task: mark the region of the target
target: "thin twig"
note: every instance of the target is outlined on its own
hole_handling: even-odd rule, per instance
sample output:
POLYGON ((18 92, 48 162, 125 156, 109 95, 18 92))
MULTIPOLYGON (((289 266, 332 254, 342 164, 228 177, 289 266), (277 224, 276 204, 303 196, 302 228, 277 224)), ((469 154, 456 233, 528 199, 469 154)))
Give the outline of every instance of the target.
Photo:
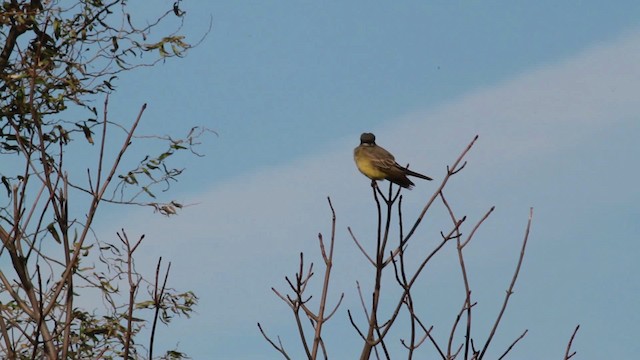
POLYGON ((364 256, 368 259, 372 266, 375 266, 375 262, 367 253, 363 247, 359 242, 353 233, 351 228, 349 227, 348 226, 348 231, 351 236, 351 237, 358 247, 364 256))
POLYGON ((389 355, 386 346, 383 341, 384 337, 380 331, 380 327, 378 321, 378 310, 380 299, 383 270, 385 266, 385 262, 384 258, 390 230, 391 217, 393 202, 398 197, 393 198, 393 185, 389 181, 389 195, 387 200, 379 190, 377 186, 375 188, 385 200, 386 208, 386 216, 383 228, 382 215, 382 208, 378 197, 378 193, 374 190, 373 194, 377 209, 377 231, 376 254, 375 266, 374 289, 371 298, 371 302, 370 313, 368 319, 368 327, 366 339, 364 343, 360 358, 362 360, 369 360, 372 348, 375 348, 379 343, 388 359, 389 355), (375 339, 374 333, 379 338, 375 339))
POLYGON ((419 318, 416 317, 416 321, 425 332, 426 337, 427 336, 442 358, 443 360, 447 360, 446 356, 440 347, 432 336, 431 333, 433 326, 431 326, 428 330, 426 327, 419 318))
POLYGON ((528 332, 528 329, 525 329, 525 330, 518 338, 514 340, 504 353, 498 358, 498 360, 502 360, 514 347, 519 341, 525 337, 528 332))
POLYGON ((55 301, 64 287, 67 280, 73 273, 73 269, 80 256, 82 247, 89 231, 94 217, 96 214, 98 206, 120 163, 126 151, 131 144, 131 139, 139 123, 146 108, 146 102, 141 108, 136 119, 131 127, 123 144, 111 167, 110 171, 101 188, 97 188, 92 200, 87 216, 84 228, 78 238, 73 250, 73 255, 69 265, 65 269, 56 288, 52 292, 50 297, 52 300, 45 309, 45 316, 56 306, 57 302, 55 301))
POLYGON ((506 293, 504 301, 501 309, 492 328, 491 332, 483 348, 478 357, 478 359, 482 359, 485 354, 498 327, 500 323, 502 317, 505 312, 508 302, 510 298, 513 293, 513 289, 515 286, 524 257, 531 226, 533 214, 533 208, 530 208, 529 218, 528 221, 517 265, 509 287, 506 293))
POLYGON ((127 259, 126 263, 127 267, 127 275, 129 287, 129 300, 127 308, 127 330, 124 339, 125 340, 124 347, 124 358, 128 360, 131 343, 131 339, 133 335, 132 331, 133 321, 133 313, 135 302, 135 297, 142 278, 133 275, 136 275, 133 262, 133 254, 135 250, 144 237, 142 235, 139 241, 132 247, 127 235, 123 228, 121 232, 117 234, 119 238, 125 246, 127 251, 127 259), (136 278, 134 282, 134 277, 136 278))
POLYGON ((157 264, 155 278, 153 298, 154 306, 155 309, 154 314, 150 337, 149 352, 149 359, 153 359, 153 350, 154 346, 155 334, 157 326, 157 322, 159 317, 161 306, 171 266, 171 261, 168 265, 165 273, 163 282, 161 287, 159 289, 159 274, 161 266, 162 257, 160 257, 157 264))
POLYGON ((278 345, 267 336, 262 327, 260 323, 256 323, 260 331, 263 336, 272 346, 275 349, 284 356, 286 360, 291 360, 284 348, 281 341, 279 337, 278 336, 278 341, 279 345, 278 345))
MULTIPOLYGON (((319 347, 321 343, 321 336, 323 324, 329 319, 325 315, 326 302, 329 290, 330 277, 333 263, 333 258, 335 238, 336 220, 336 214, 332 204, 331 199, 327 197, 332 216, 331 227, 331 235, 329 249, 329 254, 326 253, 321 234, 319 234, 319 240, 321 251, 325 264, 324 278, 323 287, 321 293, 319 308, 316 318, 317 320, 315 327, 314 339, 311 353, 312 359, 316 359, 319 347)), ((341 301, 341 299, 336 307, 329 316, 336 311, 341 301)))
POLYGON ((390 319, 389 318, 387 327, 383 333, 383 337, 390 330, 391 326, 398 316, 404 301, 402 301, 413 285, 417 280, 419 276, 429 262, 444 246, 448 241, 455 238, 454 234, 457 228, 459 228, 466 218, 462 218, 456 225, 449 233, 448 235, 441 234, 443 239, 432 251, 421 263, 418 267, 411 279, 407 284, 407 288, 403 292, 390 319))
MULTIPOLYGON (((464 347, 464 358, 468 359, 469 348, 471 336, 472 313, 471 312, 472 307, 471 304, 471 291, 463 253, 463 246, 461 243, 461 233, 458 228, 456 232, 457 250, 458 258, 463 279, 463 283, 465 288, 465 302, 462 308, 462 312, 466 310, 466 327, 464 347)), ((453 223, 455 224, 458 220, 454 213, 452 208, 446 199, 442 191, 440 193, 440 197, 448 212, 453 223)), ((456 327, 462 313, 458 314, 458 318, 453 327, 449 341, 448 349, 449 355, 450 353, 456 327)), ((476 230, 482 222, 482 219, 474 229, 468 240, 470 240, 476 230)))
POLYGON ((466 155, 470 150, 477 140, 479 136, 477 134, 472 141, 466 147, 456 160, 450 170, 448 170, 447 174, 441 183, 439 187, 426 204, 410 230, 404 238, 403 243, 407 242, 408 240, 413 234, 422 220, 424 216, 435 200, 440 192, 441 192, 447 183, 450 177, 458 173, 467 163, 463 164, 459 169, 458 166, 466 155))
POLYGON ((565 354, 564 360, 568 360, 572 358, 576 353, 576 351, 571 352, 571 347, 575 337, 580 327, 580 325, 577 325, 573 332, 571 337, 568 343, 567 348, 565 354))
POLYGON ((0 330, 6 351, 6 356, 11 359, 15 357, 15 352, 11 343, 6 323, 5 322, 4 317, 5 305, 0 302, 0 330))

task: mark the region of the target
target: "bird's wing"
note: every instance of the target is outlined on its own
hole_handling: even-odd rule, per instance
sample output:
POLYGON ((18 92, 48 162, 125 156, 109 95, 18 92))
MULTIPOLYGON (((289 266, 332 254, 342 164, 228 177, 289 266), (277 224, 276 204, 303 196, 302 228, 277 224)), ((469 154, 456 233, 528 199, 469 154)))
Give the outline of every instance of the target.
POLYGON ((397 165, 394 156, 383 148, 378 146, 371 154, 370 159, 372 165, 382 170, 389 170, 394 169, 397 165))

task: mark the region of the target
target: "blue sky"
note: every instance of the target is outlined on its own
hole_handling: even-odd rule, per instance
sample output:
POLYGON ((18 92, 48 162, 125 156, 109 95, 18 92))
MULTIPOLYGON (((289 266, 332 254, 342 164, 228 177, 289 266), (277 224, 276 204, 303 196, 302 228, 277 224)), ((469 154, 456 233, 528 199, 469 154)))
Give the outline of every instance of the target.
MULTIPOLYGON (((187 171, 173 194, 186 203, 198 203, 170 220, 133 207, 111 214, 96 226, 102 236, 112 236, 118 228, 148 235, 139 267, 147 266, 152 274, 157 255, 173 261, 173 283, 178 289, 194 289, 202 299, 195 318, 163 331, 162 339, 169 347, 176 343, 196 359, 279 359, 278 354, 262 339, 255 325, 260 320, 271 335, 279 335, 296 359, 300 356, 293 319, 284 304, 270 292, 270 286, 285 290, 284 276, 294 274, 300 250, 319 265, 316 234, 329 234, 330 216, 325 198, 331 196, 338 216, 334 295, 345 292, 345 302, 326 330, 331 358, 354 358, 361 348, 345 310, 359 310, 355 281, 370 283, 366 263, 349 238, 346 226, 351 226, 363 242, 372 244, 376 218, 368 180, 356 171, 351 155, 362 131, 376 132, 379 144, 392 151, 400 161, 436 178, 432 183, 419 182, 413 191, 405 193, 405 216, 412 218, 435 190, 447 167, 476 133, 481 135, 465 170, 448 186, 448 195, 458 213, 477 220, 491 205, 497 208, 465 254, 474 274, 472 284, 477 301, 478 342, 482 340, 510 282, 530 206, 535 208, 533 228, 521 278, 497 337, 494 357, 526 328, 530 332, 513 352, 513 359, 561 358, 574 325, 582 324, 574 346, 580 359, 631 358, 640 351, 634 334, 640 319, 635 310, 640 294, 638 261, 640 222, 637 160, 640 125, 640 4, 634 1, 612 3, 592 1, 530 2, 524 5, 503 1, 465 2, 315 2, 184 2, 188 16, 185 31, 195 41, 213 20, 212 33, 184 59, 124 75, 110 101, 112 118, 133 118, 143 102, 149 103, 141 133, 185 133, 193 125, 204 125, 220 134, 206 139, 202 149, 207 157, 183 160, 187 171)), ((462 300, 459 270, 452 247, 441 254, 423 282, 424 312, 440 314, 429 319, 443 338, 462 300)), ((448 225, 440 207, 418 235, 429 245, 448 225)))

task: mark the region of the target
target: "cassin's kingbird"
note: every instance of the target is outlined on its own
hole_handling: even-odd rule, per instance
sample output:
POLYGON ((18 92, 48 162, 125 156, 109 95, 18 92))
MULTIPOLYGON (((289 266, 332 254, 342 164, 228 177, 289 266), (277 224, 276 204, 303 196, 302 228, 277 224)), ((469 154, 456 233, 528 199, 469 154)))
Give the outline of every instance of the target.
POLYGON ((410 189, 415 185, 406 175, 412 176, 427 180, 433 180, 430 177, 417 173, 399 165, 395 160, 394 156, 386 150, 375 143, 375 135, 371 133, 363 133, 360 138, 361 144, 354 149, 354 158, 357 166, 360 172, 372 180, 381 180, 386 179, 402 187, 410 189))

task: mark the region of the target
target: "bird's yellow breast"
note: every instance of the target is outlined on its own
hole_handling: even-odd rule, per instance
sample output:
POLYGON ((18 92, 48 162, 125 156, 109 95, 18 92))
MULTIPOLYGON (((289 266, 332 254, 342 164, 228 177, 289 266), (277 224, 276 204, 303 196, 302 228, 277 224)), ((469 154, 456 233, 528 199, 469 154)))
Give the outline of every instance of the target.
POLYGON ((359 170, 363 174, 369 178, 373 180, 381 180, 386 178, 387 174, 376 167, 372 162, 370 158, 361 153, 362 149, 357 149, 354 153, 354 159, 359 170))

